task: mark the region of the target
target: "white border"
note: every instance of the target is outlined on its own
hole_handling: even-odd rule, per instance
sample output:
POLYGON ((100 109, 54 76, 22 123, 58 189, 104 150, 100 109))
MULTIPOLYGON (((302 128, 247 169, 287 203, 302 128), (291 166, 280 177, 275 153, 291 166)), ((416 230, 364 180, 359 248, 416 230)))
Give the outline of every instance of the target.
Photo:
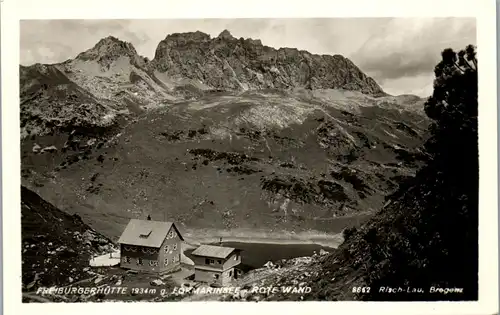
POLYGON ((394 0, 304 1, 249 0, 245 2, 241 1, 204 0, 162 1, 145 0, 137 1, 97 0, 73 1, 55 0, 3 0, 1 4, 2 37, 2 92, 3 214, 3 247, 4 309, 6 314, 42 313, 59 314, 123 314, 128 312, 153 314, 186 312, 190 314, 195 312, 212 313, 220 312, 222 307, 231 307, 230 312, 272 312, 292 314, 303 314, 325 311, 329 313, 342 312, 353 314, 369 313, 398 314, 495 314, 498 310, 497 299, 498 295, 497 206, 497 146, 496 45, 495 4, 494 0, 473 2, 462 0, 423 0, 411 2, 394 0), (28 19, 85 18, 89 19, 132 18, 189 18, 286 17, 438 17, 449 16, 476 17, 478 34, 477 41, 480 66, 479 77, 479 141, 480 163, 480 302, 392 303, 350 302, 304 302, 235 303, 227 304, 205 302, 191 303, 127 303, 33 304, 21 304, 21 297, 20 183, 19 112, 19 19, 28 19))

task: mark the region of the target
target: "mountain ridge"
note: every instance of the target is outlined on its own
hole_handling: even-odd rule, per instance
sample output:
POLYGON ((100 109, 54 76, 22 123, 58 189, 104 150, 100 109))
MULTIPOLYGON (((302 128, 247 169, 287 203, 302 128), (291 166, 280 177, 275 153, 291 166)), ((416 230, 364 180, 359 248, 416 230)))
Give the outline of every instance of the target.
MULTIPOLYGON (((373 85, 373 90, 366 90, 365 93, 383 96, 388 94, 384 92, 372 78, 367 76, 350 60, 338 54, 314 54, 307 51, 294 48, 284 47, 276 48, 262 44, 261 40, 248 38, 246 39, 233 37, 227 29, 220 33, 217 37, 212 37, 208 34, 199 31, 168 34, 157 46, 154 57, 150 62, 149 58, 139 55, 133 44, 122 40, 114 36, 110 35, 100 40, 92 47, 80 53, 73 59, 69 59, 62 62, 52 63, 46 65, 58 65, 65 64, 75 59, 87 60, 97 58, 124 56, 124 55, 138 59, 134 62, 141 67, 143 67, 150 63, 155 64, 154 69, 162 68, 162 64, 158 64, 162 58, 161 51, 164 45, 171 47, 172 42, 176 44, 190 42, 209 42, 220 41, 235 42, 253 45, 259 50, 262 50, 268 53, 275 53, 277 56, 276 62, 280 57, 281 52, 286 55, 287 52, 293 54, 297 52, 304 55, 306 62, 314 62, 314 60, 307 60, 309 57, 313 59, 324 58, 335 59, 340 62, 344 62, 348 66, 359 72, 361 80, 366 80, 368 84, 373 85), (115 54, 120 51, 122 54, 115 54)), ((314 88, 325 87, 326 85, 313 82, 314 88)), ((39 63, 31 65, 19 65, 22 67, 29 67, 40 64, 39 63)), ((330 88, 337 88, 334 86, 327 86, 330 88)), ((104 63, 105 60, 98 60, 104 63)), ((309 68, 312 65, 308 64, 309 68)))
MULTIPOLYGON (((349 59, 337 54, 315 54, 305 50, 300 50, 296 48, 284 47, 277 48, 265 45, 263 45, 260 39, 245 38, 241 37, 237 40, 226 28, 217 36, 212 38, 209 34, 204 33, 200 31, 191 32, 173 33, 167 35, 163 40, 159 42, 155 51, 153 59, 150 61, 148 57, 145 57, 138 54, 133 44, 122 40, 114 36, 110 35, 101 39, 92 47, 80 53, 73 59, 69 59, 65 61, 47 64, 45 65, 59 65, 66 64, 75 59, 81 59, 85 60, 100 57, 100 63, 106 63, 106 60, 111 61, 117 57, 116 52, 121 51, 125 55, 135 59, 134 64, 142 68, 146 66, 153 71, 165 65, 158 64, 161 57, 161 53, 162 43, 183 42, 195 41, 206 42, 220 40, 233 42, 235 41, 260 47, 265 51, 274 51, 279 59, 281 53, 285 55, 287 53, 299 53, 305 56, 307 67, 311 70, 311 61, 306 57, 319 58, 332 58, 339 62, 343 62, 360 76, 361 81, 365 81, 371 89, 367 89, 363 90, 361 85, 361 92, 376 96, 391 96, 385 93, 373 78, 367 76, 349 59), (148 67, 152 64, 156 65, 152 68, 148 67), (109 49, 99 49, 104 47, 109 49)), ((338 88, 338 86, 331 86, 315 82, 308 82, 309 88, 338 88)), ((33 66, 40 65, 40 63, 36 63, 32 65, 19 65, 26 68, 33 66)), ((278 88, 283 88, 282 82, 279 84, 278 88)), ((273 87, 268 84, 265 88, 273 87)), ((288 86, 297 87, 297 84, 288 86)), ((267 70, 275 71, 272 68, 267 70)), ((223 87, 228 88, 227 84, 223 87)), ((353 87, 346 86, 348 89, 353 87)))

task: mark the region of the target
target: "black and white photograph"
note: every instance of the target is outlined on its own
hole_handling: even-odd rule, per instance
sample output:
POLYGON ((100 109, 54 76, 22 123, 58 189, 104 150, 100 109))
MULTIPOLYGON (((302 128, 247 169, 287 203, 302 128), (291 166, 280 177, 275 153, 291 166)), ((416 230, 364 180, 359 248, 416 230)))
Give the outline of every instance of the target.
POLYGON ((496 136, 478 131, 484 122, 496 132, 496 97, 484 105, 478 91, 496 94, 496 86, 480 85, 479 73, 491 67, 479 39, 478 16, 394 16, 334 17, 328 17, 250 17, 144 18, 19 18, 17 90, 18 103, 7 103, 18 116, 3 116, 3 137, 17 145, 19 165, 12 165, 17 181, 3 183, 5 199, 7 188, 19 197, 13 209, 4 209, 4 251, 7 225, 18 224, 20 260, 16 288, 20 303, 29 305, 125 302, 146 303, 220 302, 228 308, 236 302, 364 302, 480 302, 481 261, 489 260, 490 280, 497 283, 496 198, 482 201, 483 173, 494 178, 485 182, 496 195, 496 136), (495 225, 489 225, 490 244, 480 242, 480 217, 488 215, 495 225), (486 106, 494 116, 484 120, 481 107, 486 106), (18 217, 15 224, 5 221, 5 212, 18 217), (492 256, 479 256, 483 243, 492 256), (6 133, 6 120, 17 127, 6 133), (495 159, 483 165, 484 154, 495 159))

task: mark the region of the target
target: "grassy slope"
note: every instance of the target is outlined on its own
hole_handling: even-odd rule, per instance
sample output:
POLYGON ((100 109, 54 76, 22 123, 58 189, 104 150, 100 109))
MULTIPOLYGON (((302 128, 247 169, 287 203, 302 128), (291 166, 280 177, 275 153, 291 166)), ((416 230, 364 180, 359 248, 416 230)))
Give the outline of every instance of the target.
POLYGON ((80 217, 76 215, 70 215, 59 210, 32 191, 21 186, 21 213, 22 235, 22 278, 23 288, 31 289, 40 286, 62 285, 87 278, 88 274, 83 269, 88 267, 89 259, 94 255, 103 253, 115 246, 105 237, 100 235, 87 225, 83 223, 80 217))
POLYGON ((337 102, 294 92, 259 91, 238 95, 223 93, 207 95, 196 101, 182 103, 142 114, 139 119, 126 127, 115 140, 85 148, 33 155, 31 148, 34 142, 50 145, 53 141, 66 142, 67 135, 45 136, 23 142, 23 181, 55 205, 71 213, 79 213, 87 223, 111 237, 117 237, 129 218, 150 213, 161 220, 164 216, 185 226, 188 234, 195 229, 275 231, 313 231, 340 232, 343 227, 335 224, 337 216, 370 211, 383 204, 383 196, 393 191, 401 177, 413 174, 419 164, 416 149, 423 142, 426 123, 419 113, 399 110, 392 99, 381 105, 364 107, 358 104, 376 105, 375 101, 345 92, 337 102))

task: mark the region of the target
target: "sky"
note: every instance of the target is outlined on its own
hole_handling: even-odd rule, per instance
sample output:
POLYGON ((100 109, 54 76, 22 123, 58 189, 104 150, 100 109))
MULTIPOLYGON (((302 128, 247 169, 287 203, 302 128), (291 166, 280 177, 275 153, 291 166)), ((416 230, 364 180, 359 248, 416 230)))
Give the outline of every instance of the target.
POLYGON ((158 43, 171 33, 201 31, 215 37, 226 28, 235 37, 260 39, 264 45, 277 48, 290 47, 308 51, 315 54, 339 54, 352 60, 363 72, 372 77, 387 93, 395 95, 406 94, 413 94, 425 97, 432 94, 434 66, 439 62, 441 51, 446 48, 460 49, 469 44, 476 45, 476 24, 474 18, 302 18, 298 19, 181 19, 159 20, 21 20, 20 25, 20 64, 27 65, 38 63, 58 63, 74 57, 79 53, 93 47, 101 38, 111 35, 133 44, 139 54, 152 59, 158 43))

